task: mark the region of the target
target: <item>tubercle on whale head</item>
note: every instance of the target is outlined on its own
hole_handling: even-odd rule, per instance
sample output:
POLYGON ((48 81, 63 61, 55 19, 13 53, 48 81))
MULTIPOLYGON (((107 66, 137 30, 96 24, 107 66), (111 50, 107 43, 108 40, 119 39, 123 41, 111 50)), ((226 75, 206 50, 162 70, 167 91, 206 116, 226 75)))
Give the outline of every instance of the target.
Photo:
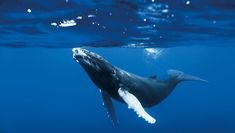
POLYGON ((76 58, 83 57, 89 57, 96 58, 102 60, 104 60, 102 57, 97 54, 94 53, 82 48, 73 48, 72 50, 73 54, 73 58, 78 59, 76 58))
POLYGON ((84 53, 85 50, 81 48, 73 48, 72 50, 73 54, 73 58, 77 59, 76 58, 76 57, 81 56, 87 56, 85 52, 84 53))
POLYGON ((93 62, 105 62, 105 60, 99 55, 94 53, 82 48, 73 48, 72 50, 73 54, 73 58, 78 61, 79 61, 83 62, 81 61, 86 60, 90 62, 90 63, 93 62))
POLYGON ((98 73, 108 73, 112 71, 113 70, 113 66, 107 61, 99 55, 95 53, 94 53, 82 48, 73 48, 72 50, 73 54, 73 58, 82 65, 85 70, 93 73, 93 74, 98 73))

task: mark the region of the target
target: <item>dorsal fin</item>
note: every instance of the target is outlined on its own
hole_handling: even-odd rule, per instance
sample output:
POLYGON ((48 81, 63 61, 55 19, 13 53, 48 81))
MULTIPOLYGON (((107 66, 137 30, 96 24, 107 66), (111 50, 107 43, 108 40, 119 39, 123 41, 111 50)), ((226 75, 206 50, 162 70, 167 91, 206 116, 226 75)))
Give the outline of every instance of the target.
POLYGON ((157 79, 157 76, 155 75, 151 75, 153 76, 149 76, 149 78, 153 79, 157 79))

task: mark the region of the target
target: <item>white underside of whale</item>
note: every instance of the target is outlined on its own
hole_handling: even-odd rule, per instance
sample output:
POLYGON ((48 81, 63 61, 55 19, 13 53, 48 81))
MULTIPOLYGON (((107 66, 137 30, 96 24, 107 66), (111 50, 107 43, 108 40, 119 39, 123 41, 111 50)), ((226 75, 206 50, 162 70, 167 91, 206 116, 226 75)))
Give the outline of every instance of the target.
POLYGON ((156 122, 155 118, 154 118, 151 116, 146 112, 141 104, 137 98, 132 94, 125 90, 121 88, 119 88, 118 92, 120 97, 123 99, 128 106, 129 109, 133 109, 139 117, 140 117, 147 121, 148 123, 153 124, 156 122))

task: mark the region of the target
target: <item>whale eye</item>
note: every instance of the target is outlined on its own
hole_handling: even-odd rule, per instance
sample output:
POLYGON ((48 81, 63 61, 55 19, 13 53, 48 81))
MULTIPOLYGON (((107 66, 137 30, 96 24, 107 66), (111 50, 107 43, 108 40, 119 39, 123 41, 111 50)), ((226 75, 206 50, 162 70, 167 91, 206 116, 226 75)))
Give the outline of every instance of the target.
POLYGON ((112 70, 112 75, 115 76, 116 76, 116 71, 114 70, 112 70))

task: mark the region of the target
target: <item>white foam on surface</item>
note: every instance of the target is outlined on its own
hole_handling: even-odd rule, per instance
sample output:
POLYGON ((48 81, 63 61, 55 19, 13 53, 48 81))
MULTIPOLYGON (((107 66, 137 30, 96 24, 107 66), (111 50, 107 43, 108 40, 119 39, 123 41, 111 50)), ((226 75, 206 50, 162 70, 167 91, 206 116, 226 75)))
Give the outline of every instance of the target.
POLYGON ((51 26, 57 26, 57 23, 53 22, 52 21, 51 26))
POLYGON ((31 9, 27 9, 27 12, 30 13, 33 11, 31 9))
POLYGON ((190 1, 186 1, 186 5, 189 5, 190 3, 190 1))
POLYGON ((90 14, 86 17, 91 18, 96 17, 96 15, 90 14))
POLYGON ((170 11, 168 9, 164 9, 163 8, 162 13, 168 13, 170 11))
POLYGON ((62 20, 64 21, 60 22, 59 26, 62 27, 67 27, 76 26, 78 24, 73 20, 62 20))
POLYGON ((77 16, 77 19, 82 19, 84 17, 80 16, 77 16))

